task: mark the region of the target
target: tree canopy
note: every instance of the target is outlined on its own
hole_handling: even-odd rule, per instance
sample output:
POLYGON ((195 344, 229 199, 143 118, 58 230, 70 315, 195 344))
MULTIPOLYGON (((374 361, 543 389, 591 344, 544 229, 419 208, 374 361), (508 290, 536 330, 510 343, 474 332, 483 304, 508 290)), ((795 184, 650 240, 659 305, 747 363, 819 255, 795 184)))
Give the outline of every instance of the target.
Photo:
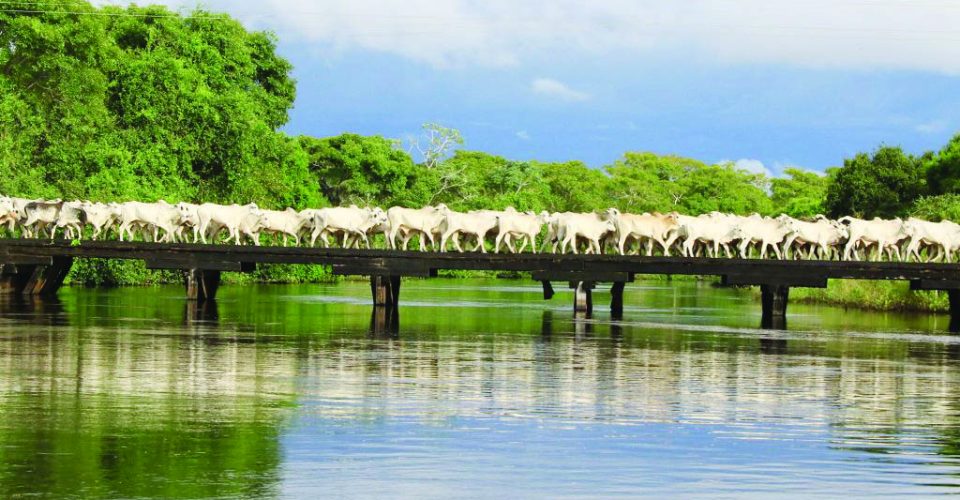
POLYGON ((829 180, 827 176, 796 168, 786 168, 784 172, 784 177, 771 178, 771 201, 774 211, 778 211, 794 217, 809 217, 822 213, 824 209, 823 205, 829 180))
POLYGON ((938 153, 927 156, 925 163, 927 183, 930 191, 933 195, 948 194, 960 194, 960 134, 956 134, 938 153))
POLYGON ((160 6, 94 7, 85 1, 69 0, 49 5, 39 4, 29 12, 0 12, 0 190, 19 194, 110 199, 252 200, 268 205, 305 205, 319 202, 317 186, 307 167, 307 159, 294 140, 280 132, 295 98, 295 83, 290 77, 291 64, 276 54, 273 34, 249 31, 228 16, 199 10, 183 17, 160 6))
POLYGON ((865 218, 882 217, 889 218, 905 215, 915 200, 925 193, 926 189, 922 160, 905 153, 900 147, 882 146, 871 154, 861 153, 844 161, 844 166, 837 170, 826 191, 825 206, 831 217, 850 215, 865 218))

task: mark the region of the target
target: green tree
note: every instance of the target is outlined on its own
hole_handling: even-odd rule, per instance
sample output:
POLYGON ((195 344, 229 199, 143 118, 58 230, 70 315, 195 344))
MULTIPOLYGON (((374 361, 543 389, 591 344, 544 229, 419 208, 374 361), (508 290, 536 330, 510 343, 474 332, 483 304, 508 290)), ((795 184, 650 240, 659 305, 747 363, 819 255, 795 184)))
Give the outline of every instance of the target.
POLYGON ((450 156, 452 152, 464 145, 464 140, 459 130, 434 123, 427 123, 422 126, 423 136, 414 138, 411 142, 410 149, 418 152, 423 159, 422 165, 430 170, 435 167, 450 156))
POLYGON ((960 134, 956 134, 938 153, 930 156, 925 164, 927 181, 931 194, 937 194, 960 193, 960 134))
POLYGON ((548 198, 545 202, 546 208, 552 211, 561 212, 567 211, 576 212, 587 212, 606 209, 616 204, 611 192, 610 180, 602 170, 591 168, 579 160, 559 163, 533 163, 542 171, 543 179, 548 189, 548 198))
POLYGON ((714 211, 744 215, 752 213, 769 214, 772 210, 772 205, 766 191, 768 181, 764 175, 752 173, 736 168, 731 162, 692 169, 676 182, 682 194, 678 204, 682 213, 699 214, 714 211))
POLYGON ((945 195, 930 196, 922 197, 916 201, 910 211, 910 215, 916 217, 934 222, 944 220, 948 220, 956 222, 960 222, 960 194, 943 194, 945 195))
POLYGON ((787 214, 793 217, 809 217, 823 212, 823 203, 828 183, 828 176, 796 168, 787 168, 784 172, 786 177, 771 178, 771 199, 773 211, 787 214))
POLYGON ((452 157, 442 162, 425 174, 426 178, 432 192, 429 197, 428 203, 444 203, 456 210, 491 209, 501 209, 511 205, 519 210, 541 210, 547 207, 549 188, 544 181, 543 172, 539 164, 512 160, 482 152, 457 150, 452 157))
POLYGON ((663 156, 648 152, 626 152, 623 157, 604 169, 611 177, 610 184, 613 201, 611 205, 618 207, 622 210, 636 213, 657 211, 666 212, 682 208, 682 201, 685 194, 683 188, 676 182, 692 171, 706 168, 706 164, 696 160, 673 155, 663 156))
POLYGON ((364 204, 405 204, 405 193, 413 184, 418 171, 409 154, 395 147, 396 142, 379 136, 363 136, 355 134, 343 134, 335 137, 320 139, 304 136, 300 136, 300 144, 309 157, 310 169, 318 180, 323 194, 332 204, 339 205, 351 203, 364 204))
POLYGON ((275 38, 268 33, 246 31, 240 23, 226 16, 198 10, 183 17, 160 6, 96 8, 81 0, 67 0, 53 4, 38 3, 30 9, 0 12, 0 191, 11 194, 96 198, 106 200, 157 198, 230 202, 256 201, 268 205, 304 205, 318 202, 318 192, 300 148, 277 129, 285 123, 296 93, 289 63, 275 54, 275 38))
POLYGON ((859 153, 854 158, 846 159, 843 167, 836 171, 835 176, 828 186, 824 205, 831 217, 838 217, 849 215, 865 218, 884 217, 888 218, 905 215, 914 201, 925 192, 925 184, 923 168, 920 160, 903 152, 901 147, 881 146, 873 154, 859 153))
POLYGON ((767 181, 764 176, 747 172, 737 168, 732 164, 708 165, 697 160, 672 155, 662 156, 651 153, 627 152, 624 157, 606 168, 611 177, 610 182, 614 205, 625 211, 638 212, 665 212, 677 210, 684 213, 695 214, 717 211, 745 214, 754 212, 767 213, 771 211, 770 201, 765 192, 767 181))

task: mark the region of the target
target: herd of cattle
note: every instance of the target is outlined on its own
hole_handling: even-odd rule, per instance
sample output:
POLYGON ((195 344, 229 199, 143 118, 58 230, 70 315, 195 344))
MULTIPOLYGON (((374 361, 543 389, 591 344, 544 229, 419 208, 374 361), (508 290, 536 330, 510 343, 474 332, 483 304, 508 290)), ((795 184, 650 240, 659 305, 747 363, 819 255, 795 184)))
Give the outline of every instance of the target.
POLYGON ((473 242, 473 251, 487 252, 487 242, 496 253, 504 247, 511 252, 523 252, 528 246, 534 251, 603 253, 609 249, 621 254, 634 253, 718 257, 760 257, 857 260, 866 259, 954 261, 960 248, 960 225, 949 221, 933 222, 918 219, 864 220, 847 216, 835 221, 819 215, 811 220, 800 220, 784 215, 775 218, 753 215, 744 217, 716 212, 697 216, 675 214, 628 214, 612 208, 602 213, 563 213, 478 210, 465 213, 454 211, 442 204, 420 208, 361 208, 356 206, 282 211, 260 209, 255 204, 231 205, 154 202, 97 203, 86 201, 37 200, 0 196, 0 224, 11 236, 56 238, 81 239, 87 227, 93 240, 115 234, 120 241, 138 239, 159 242, 228 242, 261 244, 261 237, 275 242, 329 246, 331 237, 343 247, 370 246, 372 236, 382 234, 389 249, 406 249, 411 239, 418 236, 420 249, 464 251, 460 241, 473 242), (540 248, 536 241, 545 231, 540 248))

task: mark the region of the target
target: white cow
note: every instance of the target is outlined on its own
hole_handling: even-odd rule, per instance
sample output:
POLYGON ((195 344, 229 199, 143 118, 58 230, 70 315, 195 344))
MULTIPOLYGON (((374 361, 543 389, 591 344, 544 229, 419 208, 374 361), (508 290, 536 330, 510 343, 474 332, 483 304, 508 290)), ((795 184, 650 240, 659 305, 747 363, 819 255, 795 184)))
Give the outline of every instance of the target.
POLYGON ((0 197, 0 226, 6 225, 8 229, 8 232, 12 233, 20 219, 20 217, 13 203, 13 200, 7 197, 0 197))
POLYGON ((772 218, 760 216, 758 213, 750 216, 740 218, 738 224, 743 234, 739 250, 742 257, 747 258, 750 244, 759 244, 760 258, 765 260, 768 246, 772 249, 777 259, 782 259, 781 245, 791 231, 779 220, 772 218))
POLYGON ((324 247, 329 245, 325 235, 334 233, 343 234, 342 247, 346 248, 350 246, 351 238, 355 238, 359 241, 363 241, 366 247, 370 248, 368 233, 374 228, 387 221, 387 214, 379 207, 367 208, 362 208, 352 205, 348 207, 336 207, 319 209, 312 212, 313 230, 311 238, 311 246, 315 245, 316 239, 322 236, 321 240, 324 247))
POLYGON ((588 246, 586 253, 594 253, 599 254, 601 250, 600 241, 609 233, 616 229, 612 220, 606 219, 595 213, 563 213, 557 220, 557 236, 560 241, 560 252, 565 254, 568 245, 574 254, 578 254, 577 243, 577 238, 586 239, 588 246))
POLYGON ((714 212, 696 217, 678 216, 679 229, 678 233, 684 240, 682 245, 683 257, 696 257, 695 247, 698 242, 706 246, 707 256, 716 258, 720 256, 720 248, 722 247, 727 257, 733 256, 729 246, 733 241, 746 237, 739 226, 738 217, 714 212))
POLYGON ((928 255, 926 260, 942 260, 951 261, 954 253, 960 246, 960 225, 950 221, 932 222, 914 218, 908 218, 903 225, 903 229, 908 238, 908 242, 903 256, 905 260, 912 256, 921 261, 920 249, 924 246, 936 249, 937 253, 933 256, 928 255))
POLYGON ((27 218, 26 211, 26 206, 32 202, 42 202, 42 199, 30 199, 14 197, 6 197, 5 199, 9 201, 12 206, 15 213, 15 220, 7 219, 7 229, 11 232, 15 230, 18 226, 22 228, 25 237, 30 237, 32 236, 28 229, 23 226, 27 218))
POLYGON ((59 200, 53 201, 30 201, 24 205, 24 209, 25 217, 22 226, 29 236, 33 236, 40 237, 45 229, 49 228, 49 235, 52 240, 55 234, 56 225, 63 202, 59 200))
MULTIPOLYGON (((473 251, 479 250, 483 253, 486 253, 484 242, 487 234, 497 228, 499 212, 482 210, 463 213, 453 211, 443 205, 438 211, 444 216, 439 226, 440 238, 440 251, 445 253, 448 240, 461 234, 473 236, 476 240, 476 246, 473 251)), ((458 239, 453 239, 454 246, 458 252, 463 252, 458 239)))
POLYGON ((509 208, 498 215, 498 233, 495 243, 495 252, 499 252, 501 244, 505 242, 511 253, 523 252, 528 243, 533 252, 537 253, 536 238, 552 215, 544 210, 538 214, 531 212, 520 213, 515 210, 509 208), (512 240, 517 238, 522 245, 517 249, 514 248, 512 240))
POLYGON ((425 207, 418 209, 412 209, 401 207, 392 207, 386 211, 390 229, 387 239, 388 244, 392 249, 397 249, 396 238, 404 229, 420 234, 420 250, 425 251, 425 240, 429 241, 431 248, 435 245, 437 234, 444 217, 443 213, 446 208, 442 203, 434 207, 425 207))
POLYGON ((277 236, 283 235, 283 246, 287 246, 289 237, 293 237, 295 245, 299 246, 300 242, 300 233, 304 226, 310 221, 308 218, 314 216, 313 212, 304 213, 296 211, 292 208, 288 208, 284 211, 268 210, 262 210, 263 215, 261 222, 264 232, 277 236))
POLYGON ((895 255, 897 260, 902 260, 898 244, 909 236, 905 233, 903 221, 899 218, 888 220, 877 218, 870 220, 863 220, 848 216, 839 219, 839 222, 847 226, 849 233, 849 238, 844 248, 843 259, 848 260, 852 257, 857 257, 856 250, 857 244, 862 245, 868 255, 871 246, 876 245, 877 249, 874 259, 879 261, 885 251, 891 260, 895 255))
MULTIPOLYGON (((181 241, 188 241, 187 237, 184 233, 187 228, 191 229, 193 235, 192 242, 197 243, 201 241, 200 228, 200 217, 199 215, 200 205, 192 203, 180 202, 175 205, 180 214, 180 221, 176 231, 177 238, 181 241)), ((207 237, 211 237, 219 232, 223 227, 211 222, 208 227, 207 237)))
POLYGON ((86 224, 90 225, 94 229, 91 238, 95 240, 119 222, 121 214, 119 204, 115 203, 104 204, 85 201, 81 207, 85 215, 86 224))
POLYGON ((75 201, 62 203, 56 222, 51 230, 51 238, 55 234, 56 230, 63 228, 65 238, 72 239, 78 239, 82 238, 82 231, 86 220, 85 213, 83 209, 83 202, 75 201))
POLYGON ((669 256, 669 249, 667 241, 673 233, 679 229, 676 214, 669 214, 665 215, 657 213, 653 214, 645 213, 640 215, 622 213, 613 207, 607 210, 608 218, 613 221, 615 227, 616 247, 621 255, 626 255, 625 245, 629 239, 636 239, 639 245, 647 244, 647 256, 652 256, 655 241, 663 248, 664 256, 669 256))
POLYGON ((809 258, 818 254, 820 259, 829 259, 833 254, 840 255, 838 247, 848 239, 849 233, 846 226, 821 216, 812 222, 799 220, 784 214, 776 219, 789 231, 782 246, 783 258, 789 259, 796 244, 797 248, 797 254, 803 256, 801 251, 804 246, 810 247, 805 257, 809 258))
POLYGON ((154 203, 136 202, 119 203, 120 223, 118 230, 120 241, 124 241, 125 234, 132 240, 134 239, 134 229, 152 230, 152 240, 159 242, 175 242, 175 235, 180 223, 181 217, 179 209, 163 200, 154 203))
POLYGON ((207 244, 207 237, 216 238, 220 231, 224 230, 228 231, 228 240, 233 239, 236 245, 241 244, 241 235, 245 235, 253 241, 254 245, 259 246, 259 232, 262 228, 261 223, 262 214, 257 205, 252 203, 245 205, 222 205, 210 203, 205 203, 200 205, 197 211, 201 241, 207 244))

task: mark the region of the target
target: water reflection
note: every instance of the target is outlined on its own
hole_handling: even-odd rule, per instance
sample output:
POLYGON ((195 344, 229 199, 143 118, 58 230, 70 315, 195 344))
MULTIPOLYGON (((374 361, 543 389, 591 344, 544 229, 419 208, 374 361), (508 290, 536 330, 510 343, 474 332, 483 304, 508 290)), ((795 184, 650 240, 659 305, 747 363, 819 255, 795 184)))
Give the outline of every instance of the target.
POLYGON ((932 492, 957 482, 960 465, 960 342, 953 337, 914 332, 914 318, 863 314, 857 330, 838 328, 845 316, 800 307, 791 333, 756 329, 756 303, 726 291, 655 287, 628 292, 625 319, 570 317, 568 302, 543 303, 540 289, 492 283, 472 287, 405 283, 404 323, 385 336, 374 334, 367 286, 223 288, 219 299, 202 309, 182 299, 181 290, 139 289, 116 291, 68 290, 59 304, 19 304, 0 310, 0 490, 9 495, 145 497, 269 496, 373 495, 488 496, 504 490, 520 496, 603 496, 651 491, 677 495, 796 494, 932 492))
POLYGON ((64 326, 69 323, 69 319, 65 312, 63 302, 57 297, 37 297, 5 294, 0 296, 0 319, 21 322, 43 324, 53 326, 64 326))
POLYGON ((217 300, 211 300, 200 301, 192 300, 185 300, 184 311, 184 325, 192 325, 198 323, 215 324, 219 322, 219 310, 217 300))

